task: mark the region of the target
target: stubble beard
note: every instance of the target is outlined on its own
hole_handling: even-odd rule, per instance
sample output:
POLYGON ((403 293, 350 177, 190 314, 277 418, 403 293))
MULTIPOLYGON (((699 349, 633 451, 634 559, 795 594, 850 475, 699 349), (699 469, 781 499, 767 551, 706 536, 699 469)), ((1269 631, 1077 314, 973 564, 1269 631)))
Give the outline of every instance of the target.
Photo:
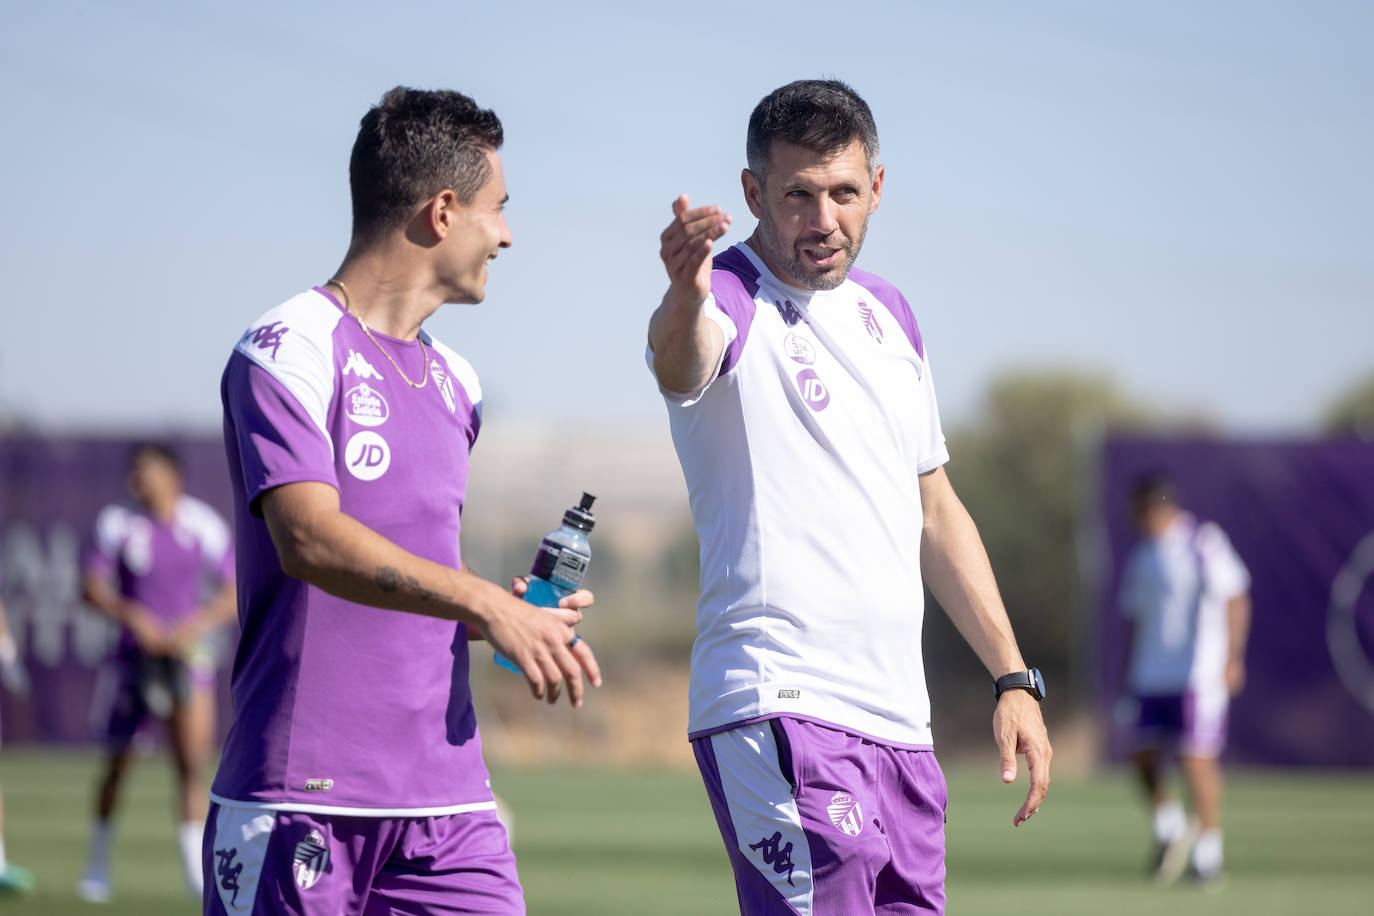
POLYGON ((786 279, 796 282, 801 288, 817 291, 834 290, 846 280, 866 237, 868 217, 864 218, 857 241, 852 241, 844 237, 838 230, 824 237, 812 235, 799 237, 790 250, 783 247, 770 214, 765 210, 760 222, 762 231, 760 236, 771 258, 788 275, 786 279), (829 247, 839 247, 843 253, 842 263, 825 270, 817 270, 801 259, 798 249, 815 243, 824 243, 829 247))

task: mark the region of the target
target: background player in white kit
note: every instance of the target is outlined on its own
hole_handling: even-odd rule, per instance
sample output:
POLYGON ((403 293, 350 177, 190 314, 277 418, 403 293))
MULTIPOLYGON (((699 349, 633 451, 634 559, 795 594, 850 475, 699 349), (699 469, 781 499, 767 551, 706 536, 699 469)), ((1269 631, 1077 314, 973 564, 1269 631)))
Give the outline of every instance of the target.
POLYGON ((1141 539, 1126 560, 1119 601, 1129 624, 1128 688, 1133 696, 1137 769, 1151 805, 1156 851, 1153 864, 1156 880, 1165 884, 1177 879, 1188 866, 1204 883, 1218 880, 1222 873, 1222 773, 1218 758, 1224 746, 1229 699, 1243 688, 1250 612, 1248 571, 1220 527, 1181 510, 1174 485, 1164 475, 1148 474, 1134 484, 1130 504, 1141 539), (1163 752, 1177 753, 1194 808, 1195 820, 1189 820, 1181 803, 1171 795, 1163 777, 1163 752))
POLYGON ((742 190, 758 225, 749 239, 711 260, 710 251, 731 220, 716 206, 693 209, 682 195, 660 242, 671 284, 649 325, 650 363, 665 398, 701 544, 702 588, 691 674, 690 735, 735 875, 741 911, 751 914, 836 914, 944 912, 944 783, 935 759, 920 644, 924 579, 998 683, 993 722, 1004 782, 1015 779, 1017 753, 1025 754, 1032 786, 1013 823, 1035 814, 1048 787, 1051 751, 1038 706, 1044 683, 1019 653, 978 533, 941 468, 947 459, 923 340, 905 298, 882 279, 852 267, 883 189, 876 128, 867 104, 842 82, 809 80, 783 86, 758 103, 750 120, 742 190))
POLYGON ((215 725, 215 673, 219 652, 215 637, 234 615, 233 553, 228 523, 208 505, 184 493, 180 459, 170 447, 150 442, 133 448, 127 478, 133 505, 115 504, 101 510, 82 559, 83 596, 89 604, 121 626, 120 642, 96 682, 94 718, 108 750, 98 789, 88 863, 77 890, 91 903, 110 900, 109 872, 114 813, 123 781, 131 761, 135 734, 149 716, 166 720, 176 774, 179 848, 189 890, 198 896, 201 890, 200 843, 207 808, 205 774, 212 751, 215 725))

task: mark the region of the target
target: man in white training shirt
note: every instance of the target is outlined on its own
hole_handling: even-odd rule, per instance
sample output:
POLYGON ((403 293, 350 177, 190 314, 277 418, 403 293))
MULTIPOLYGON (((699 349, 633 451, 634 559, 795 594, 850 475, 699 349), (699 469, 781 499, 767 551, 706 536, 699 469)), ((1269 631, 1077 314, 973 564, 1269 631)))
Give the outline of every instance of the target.
POLYGON ((888 282, 852 267, 884 186, 876 129, 867 103, 841 82, 806 80, 785 85, 762 100, 750 117, 743 191, 758 225, 747 241, 709 258, 731 220, 718 206, 692 209, 681 195, 660 241, 671 285, 649 323, 649 362, 665 398, 701 544, 702 588, 692 666, 689 731, 734 872, 741 911, 750 914, 943 913, 945 780, 933 757, 930 712, 921 652, 924 579, 996 680, 994 722, 1004 782, 1015 780, 1017 753, 1026 757, 1032 787, 1013 821, 1017 826, 1037 810, 1049 784, 1050 747, 1037 702, 1044 695, 1043 681, 1020 655, 978 533, 941 468, 947 459, 925 346, 906 298, 888 282))
POLYGON ((1121 606, 1129 624, 1129 688, 1134 702, 1136 765, 1151 806, 1156 848, 1155 879, 1163 884, 1176 880, 1188 866, 1202 882, 1214 882, 1222 876, 1221 808, 1223 783, 1218 757, 1224 745, 1228 702, 1244 686, 1244 654, 1250 618, 1249 574, 1223 530, 1213 522, 1202 523, 1179 507, 1176 491, 1167 477, 1151 474, 1138 479, 1132 491, 1132 510, 1142 538, 1128 558, 1122 581, 1121 606), (1161 751, 1176 752, 1195 808, 1196 821, 1191 821, 1163 783, 1161 751))

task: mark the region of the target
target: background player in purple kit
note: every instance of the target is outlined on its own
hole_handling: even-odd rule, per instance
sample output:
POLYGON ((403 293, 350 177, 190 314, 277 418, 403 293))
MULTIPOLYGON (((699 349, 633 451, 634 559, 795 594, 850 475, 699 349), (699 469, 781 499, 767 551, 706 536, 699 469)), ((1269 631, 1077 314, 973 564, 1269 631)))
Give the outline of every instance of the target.
POLYGON ((808 80, 785 85, 760 101, 750 119, 742 190, 759 225, 748 239, 710 260, 710 251, 731 220, 717 207, 690 208, 685 194, 677 200, 660 249, 671 284, 649 325, 649 360, 666 402, 701 544, 701 595, 691 672, 690 735, 735 875, 741 911, 750 914, 839 914, 943 912, 945 784, 936 761, 921 653, 923 578, 994 677, 997 700, 993 722, 1004 782, 1015 779, 1016 754, 1025 754, 1032 786, 1013 823, 1034 815, 1048 787, 1051 751, 1037 701, 1044 696, 1043 680, 1022 660, 977 530, 944 475, 945 449, 925 345, 906 299, 890 283, 852 267, 883 189, 876 128, 868 105, 843 82, 808 80))
POLYGON ((535 696, 554 701, 565 687, 574 706, 584 699, 583 676, 601 683, 594 655, 572 628, 592 599, 585 590, 568 597, 559 609, 539 609, 463 569, 459 544, 470 451, 481 425, 482 393, 472 366, 423 330, 421 323, 444 303, 483 301, 488 263, 513 241, 502 211, 508 198, 498 150, 504 137, 498 117, 458 92, 395 88, 363 117, 349 164, 354 226, 349 251, 333 278, 267 312, 240 339, 223 374, 225 437, 234 489, 242 637, 233 675, 235 713, 215 783, 204 848, 206 913, 524 913, 521 891, 505 831, 498 821, 469 691, 469 638, 485 638, 522 669, 535 696))
POLYGON ((161 444, 142 444, 132 450, 127 482, 134 503, 109 505, 98 516, 82 560, 83 596, 87 603, 122 626, 119 644, 97 680, 94 716, 109 749, 98 790, 88 864, 77 889, 83 898, 94 903, 110 900, 109 872, 114 812, 123 780, 131 761, 133 736, 150 715, 167 720, 177 779, 178 838, 188 889, 198 896, 201 890, 199 851, 206 813, 204 778, 214 736, 214 685, 218 632, 233 619, 234 596, 232 547, 228 525, 210 506, 184 493, 178 454, 161 444))

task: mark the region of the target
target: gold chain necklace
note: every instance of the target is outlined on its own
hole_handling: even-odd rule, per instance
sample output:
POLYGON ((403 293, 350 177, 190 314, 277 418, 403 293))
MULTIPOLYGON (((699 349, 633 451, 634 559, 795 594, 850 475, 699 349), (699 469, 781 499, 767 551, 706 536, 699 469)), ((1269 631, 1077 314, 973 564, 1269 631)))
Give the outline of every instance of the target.
POLYGON ((417 389, 424 388, 428 380, 428 368, 429 360, 423 340, 417 336, 417 341, 420 346, 423 364, 423 377, 419 383, 413 382, 374 336, 359 313, 352 308, 350 295, 344 282, 336 278, 331 278, 325 284, 337 286, 343 296, 345 309, 347 313, 353 316, 364 333, 374 344, 409 387, 417 389))

